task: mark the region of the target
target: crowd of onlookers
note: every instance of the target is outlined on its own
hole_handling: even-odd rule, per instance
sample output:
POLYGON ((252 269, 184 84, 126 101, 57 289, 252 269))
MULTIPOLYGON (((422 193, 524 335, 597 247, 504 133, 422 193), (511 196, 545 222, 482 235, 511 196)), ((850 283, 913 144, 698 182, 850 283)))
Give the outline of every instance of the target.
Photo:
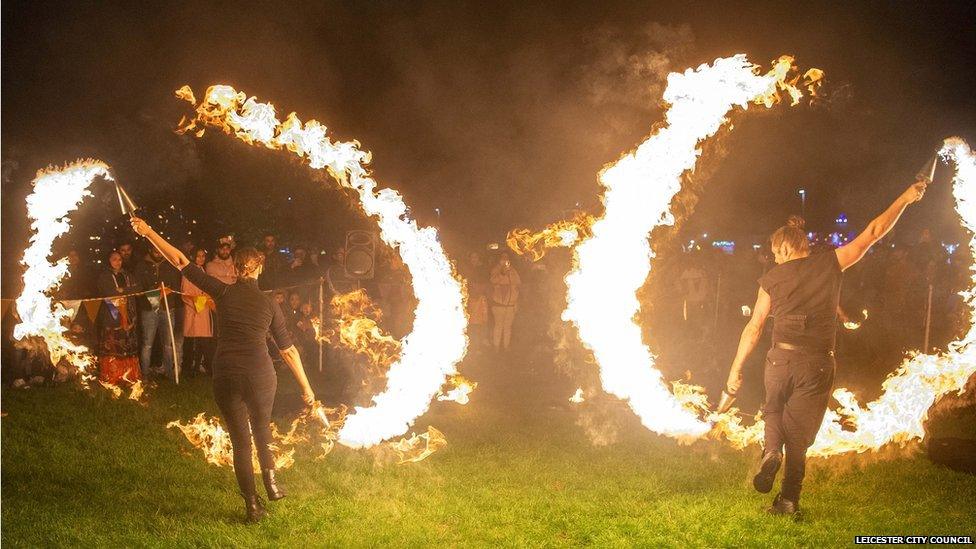
MULTIPOLYGON (((56 295, 59 300, 99 299, 97 315, 75 314, 69 336, 95 350, 100 378, 113 384, 122 379, 175 379, 177 362, 183 377, 209 373, 215 338, 214 307, 209 297, 187 280, 154 249, 122 240, 100 263, 89 263, 76 248, 68 252, 69 274, 56 295)), ((966 286, 970 261, 963 246, 951 254, 925 230, 911 245, 882 244, 846 274, 841 305, 845 318, 861 327, 855 332, 840 331, 838 355, 864 367, 887 371, 908 348, 923 348, 927 330, 929 348, 944 347, 961 327, 962 300, 956 293, 966 286)), ((750 246, 731 250, 706 247, 658 255, 649 282, 641 292, 641 321, 647 342, 662 356, 658 364, 674 377, 691 368, 698 376, 723 378, 740 331, 756 299, 758 277, 774 265, 767 251, 750 246)), ((329 257, 317 247, 281 246, 273 234, 267 234, 258 245, 266 257, 259 285, 273 294, 285 314, 290 332, 308 366, 339 362, 349 355, 331 345, 320 346, 314 325, 329 318, 331 296, 363 288, 383 312, 382 327, 397 338, 409 333, 415 303, 407 271, 396 255, 380 249, 372 276, 362 280, 349 274, 344 267, 345 249, 339 248, 329 257)), ((470 349, 506 354, 514 343, 550 353, 554 326, 561 323, 560 312, 566 306, 564 277, 570 266, 570 254, 558 249, 535 262, 503 250, 479 250, 460 254, 456 270, 467 281, 470 349)), ((236 242, 228 236, 209 249, 186 242, 181 247, 191 261, 213 276, 230 284, 236 280, 233 259, 236 242)), ((29 375, 32 365, 40 370, 45 360, 11 347, 8 325, 4 340, 5 381, 29 375)))

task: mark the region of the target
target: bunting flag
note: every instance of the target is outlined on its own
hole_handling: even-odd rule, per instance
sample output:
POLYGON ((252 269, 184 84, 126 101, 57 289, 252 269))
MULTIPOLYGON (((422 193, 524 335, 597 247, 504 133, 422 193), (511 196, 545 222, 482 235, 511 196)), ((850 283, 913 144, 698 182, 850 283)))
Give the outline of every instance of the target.
POLYGON ((105 298, 104 302, 110 314, 114 320, 118 320, 120 315, 118 306, 111 299, 105 298))
POLYGON ((94 323, 102 304, 102 300, 86 300, 82 302, 82 303, 90 322, 94 323))
POLYGON ((69 319, 72 323, 74 321, 78 314, 81 306, 82 300, 64 300, 59 302, 65 309, 71 311, 71 315, 69 319))

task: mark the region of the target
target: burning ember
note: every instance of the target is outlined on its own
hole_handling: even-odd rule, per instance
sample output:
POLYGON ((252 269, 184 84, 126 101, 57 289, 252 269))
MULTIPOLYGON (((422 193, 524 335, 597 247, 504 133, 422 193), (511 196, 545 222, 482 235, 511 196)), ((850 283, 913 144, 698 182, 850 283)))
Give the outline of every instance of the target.
POLYGON ((566 276, 568 305, 562 317, 577 326, 582 343, 593 352, 599 367, 603 389, 627 402, 648 429, 688 442, 707 434, 712 426, 697 415, 704 398, 699 389, 675 383, 676 394, 669 391, 648 347, 642 341, 640 326, 635 322, 640 306, 636 293, 648 276, 653 255, 647 238, 654 227, 675 222, 668 206, 681 187, 682 174, 694 168, 700 153, 699 144, 728 122, 729 113, 736 107, 746 109, 751 102, 770 106, 780 101, 779 90, 788 92, 794 105, 802 95, 799 84, 814 90, 822 74, 811 70, 804 79, 793 75, 793 59, 785 55, 775 62, 773 70, 764 75, 741 54, 669 76, 663 99, 669 104, 664 124, 634 150, 602 170, 604 214, 589 227, 592 234, 574 248, 574 269, 566 276))
POLYGON ((21 263, 27 267, 23 277, 24 289, 15 302, 21 321, 14 329, 14 338, 20 340, 30 336, 39 336, 45 341, 52 365, 58 366, 64 359, 79 371, 85 384, 95 376, 90 370, 95 362, 87 347, 69 341, 65 336, 67 329, 63 322, 71 317, 71 311, 52 301, 50 294, 57 289, 68 270, 67 258, 63 258, 54 263, 49 262, 54 241, 70 229, 69 216, 90 193, 89 187, 97 177, 112 181, 109 167, 100 160, 79 160, 60 168, 51 167, 39 171, 33 182, 33 191, 27 198, 27 210, 33 233, 21 263))
POLYGON ((411 274, 418 303, 412 332, 403 339, 399 356, 388 368, 386 390, 374 396, 371 408, 356 407, 339 433, 339 442, 350 447, 368 447, 407 432, 414 420, 426 411, 445 379, 456 373, 456 366, 465 354, 467 342, 465 332, 467 324, 461 283, 456 279, 434 228, 421 228, 407 215, 407 207, 398 193, 390 188, 377 190, 378 185, 368 171, 369 153, 361 150, 357 142, 334 142, 327 136, 326 127, 313 119, 303 124, 293 112, 282 123, 277 119, 275 107, 269 103, 260 103, 227 85, 211 86, 197 105, 192 90, 185 86, 177 91, 177 96, 195 105, 195 118, 181 122, 180 131, 202 135, 206 127, 215 127, 250 144, 259 144, 272 149, 286 149, 307 160, 312 168, 325 169, 340 185, 357 191, 363 211, 377 219, 383 241, 398 251, 411 274))

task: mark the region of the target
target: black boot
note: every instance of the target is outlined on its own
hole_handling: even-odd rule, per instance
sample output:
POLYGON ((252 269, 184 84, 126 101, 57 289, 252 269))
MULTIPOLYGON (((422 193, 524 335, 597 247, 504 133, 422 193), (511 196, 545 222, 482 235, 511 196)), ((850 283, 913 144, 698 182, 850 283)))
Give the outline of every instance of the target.
POLYGON ((782 453, 773 451, 764 453, 761 460, 759 470, 754 477, 753 482, 754 488, 761 493, 767 493, 771 491, 776 475, 782 462, 782 453))
POLYGON ((789 500, 784 498, 781 494, 777 494, 771 506, 767 508, 767 512, 774 515, 783 515, 798 519, 801 515, 798 501, 789 500))
POLYGON ((251 494, 249 495, 244 495, 245 509, 245 522, 250 523, 255 523, 261 520, 266 515, 266 511, 259 497, 255 494, 251 494))
POLYGON ((285 497, 286 493, 283 488, 277 484, 274 469, 264 469, 262 472, 262 476, 267 495, 270 501, 276 501, 285 497))

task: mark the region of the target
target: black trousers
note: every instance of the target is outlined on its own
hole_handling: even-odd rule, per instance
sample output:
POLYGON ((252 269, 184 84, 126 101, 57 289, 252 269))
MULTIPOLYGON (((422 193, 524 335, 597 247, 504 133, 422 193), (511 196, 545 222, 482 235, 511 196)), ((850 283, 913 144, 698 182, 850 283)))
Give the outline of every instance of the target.
POLYGON ((784 498, 793 501, 798 501, 805 472, 806 451, 814 441, 826 411, 833 383, 835 364, 833 354, 790 351, 774 348, 768 352, 765 366, 764 379, 766 398, 762 411, 765 424, 765 452, 785 452, 785 468, 781 494, 784 498))
POLYGON ((269 367, 267 371, 245 375, 223 375, 214 378, 214 394, 216 402, 225 420, 233 446, 234 470, 242 495, 251 495, 256 493, 252 455, 252 433, 257 449, 257 456, 262 469, 274 469, 274 458, 270 446, 273 442, 270 426, 271 414, 276 393, 277 379, 273 369, 269 367))

